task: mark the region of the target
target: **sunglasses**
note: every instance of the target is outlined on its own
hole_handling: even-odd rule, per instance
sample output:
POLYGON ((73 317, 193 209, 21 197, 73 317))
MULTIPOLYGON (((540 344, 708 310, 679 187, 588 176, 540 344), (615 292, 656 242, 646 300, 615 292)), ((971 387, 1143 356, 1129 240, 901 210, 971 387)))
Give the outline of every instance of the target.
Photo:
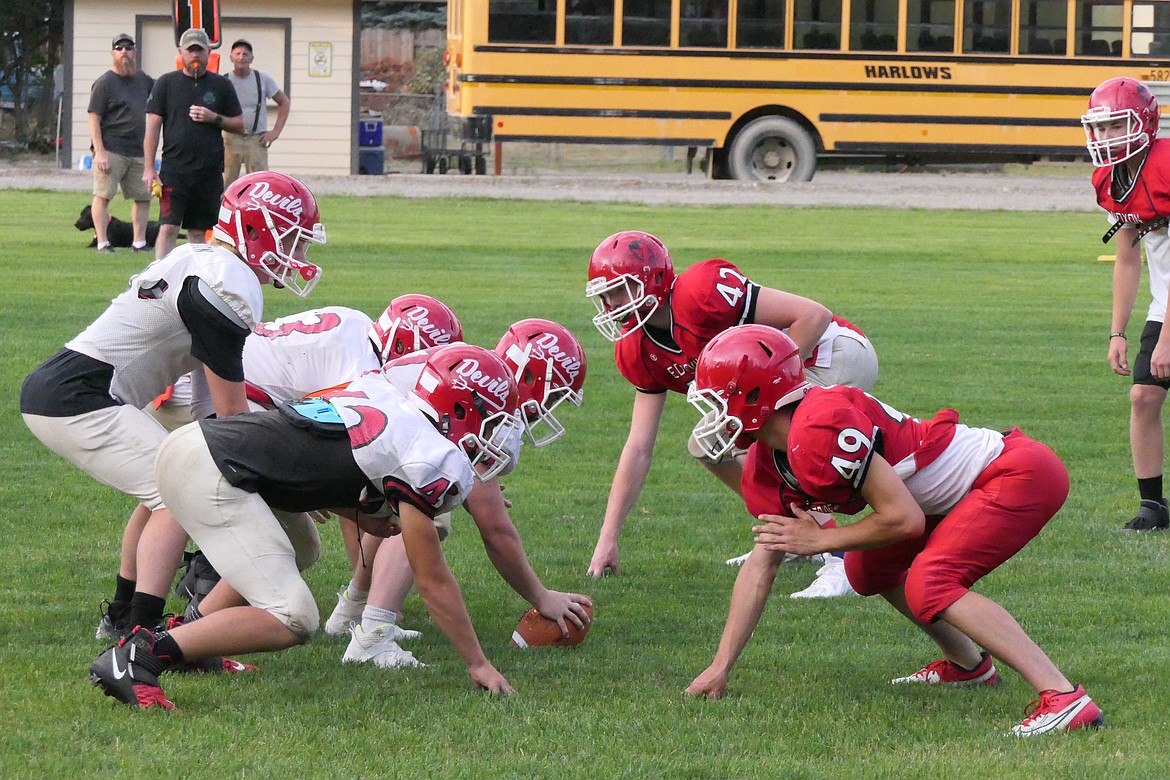
POLYGON ((112 47, 116 51, 121 51, 128 50, 132 51, 136 49, 134 44, 119 44, 112 47))

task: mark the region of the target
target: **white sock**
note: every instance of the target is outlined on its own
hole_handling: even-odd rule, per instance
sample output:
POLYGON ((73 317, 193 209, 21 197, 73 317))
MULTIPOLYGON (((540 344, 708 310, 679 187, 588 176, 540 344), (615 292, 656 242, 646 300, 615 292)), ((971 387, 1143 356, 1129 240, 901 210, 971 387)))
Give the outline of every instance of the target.
POLYGON ((347 599, 353 602, 365 602, 368 598, 369 591, 356 589, 352 581, 347 586, 345 594, 347 599))
POLYGON ((363 610, 362 614, 361 625, 363 631, 368 632, 387 624, 396 624, 398 614, 394 611, 367 605, 363 610))
POLYGON ((132 242, 132 248, 144 249, 147 245, 145 241, 141 242, 142 243, 136 242, 132 242))
POLYGON ((98 243, 96 247, 96 249, 102 249, 103 247, 110 246, 110 241, 105 241, 107 242, 98 243))

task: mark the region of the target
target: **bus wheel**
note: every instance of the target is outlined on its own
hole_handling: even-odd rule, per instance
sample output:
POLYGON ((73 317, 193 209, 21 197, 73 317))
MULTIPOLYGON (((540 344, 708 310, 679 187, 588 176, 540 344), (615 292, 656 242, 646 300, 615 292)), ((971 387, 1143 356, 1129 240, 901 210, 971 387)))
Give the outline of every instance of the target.
POLYGON ((777 116, 765 116, 748 123, 735 137, 729 150, 728 161, 731 174, 734 179, 752 181, 802 182, 811 180, 815 171, 816 162, 814 142, 807 132, 794 120, 777 116))

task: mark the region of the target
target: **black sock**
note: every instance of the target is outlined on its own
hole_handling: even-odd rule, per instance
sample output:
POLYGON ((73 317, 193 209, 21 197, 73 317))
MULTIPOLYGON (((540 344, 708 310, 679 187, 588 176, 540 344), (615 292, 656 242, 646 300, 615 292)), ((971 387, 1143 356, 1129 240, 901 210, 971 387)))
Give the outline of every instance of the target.
POLYGON ((165 663, 168 667, 177 665, 183 663, 185 659, 183 652, 177 643, 173 638, 168 631, 162 631, 155 635, 156 639, 152 652, 157 658, 165 663))
POLYGON ((136 586, 136 581, 126 579, 119 575, 116 577, 116 589, 113 603, 129 605, 134 595, 136 586))
POLYGON ((144 593, 135 593, 131 602, 129 626, 141 626, 151 630, 161 622, 166 603, 165 598, 159 597, 144 593))
POLYGON ((952 661, 951 663, 958 668, 963 671, 968 673, 973 672, 982 664, 987 657, 987 652, 980 652, 980 661, 974 667, 968 668, 955 663, 952 661))
POLYGON ((1142 500, 1163 501, 1163 476, 1159 475, 1155 477, 1137 479, 1140 497, 1142 500))

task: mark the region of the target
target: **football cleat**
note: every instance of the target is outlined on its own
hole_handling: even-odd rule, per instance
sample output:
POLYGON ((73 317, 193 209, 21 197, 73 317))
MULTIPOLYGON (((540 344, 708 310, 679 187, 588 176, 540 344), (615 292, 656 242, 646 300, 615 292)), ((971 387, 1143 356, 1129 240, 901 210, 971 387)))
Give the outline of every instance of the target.
POLYGON ((348 587, 343 587, 338 593, 338 603, 326 622, 323 631, 330 636, 342 636, 348 634, 352 624, 360 623, 362 614, 367 602, 364 598, 360 601, 352 600, 348 597, 348 587))
MULTIPOLYGON (((815 559, 819 560, 820 556, 803 556, 790 553, 786 553, 780 564, 787 564, 797 562, 808 562, 815 559)), ((746 562, 751 552, 732 558, 726 560, 725 565, 732 567, 742 567, 746 562)))
POLYGON ((130 627, 126 623, 129 616, 129 605, 127 604, 103 600, 100 608, 100 617, 98 626, 95 632, 95 639, 106 642, 116 642, 129 631, 130 627))
POLYGON ((154 655, 155 637, 150 631, 136 626, 132 632, 100 655, 90 666, 90 681, 101 688, 105 694, 133 707, 148 708, 174 709, 174 705, 165 695, 159 683, 158 676, 165 668, 164 662, 154 655))
POLYGON ((166 671, 174 673, 185 674, 236 674, 257 671, 257 666, 232 659, 220 657, 212 657, 190 662, 186 662, 169 667, 166 671))
POLYGON ((1148 531, 1162 531, 1170 527, 1170 511, 1164 501, 1142 499, 1137 515, 1124 525, 1123 530, 1143 532, 1148 531))
POLYGON ((935 661, 909 676, 891 679, 891 684, 916 684, 961 686, 994 685, 1001 681, 990 654, 983 652, 978 666, 973 670, 965 670, 947 659, 935 661))
POLYGON ((827 553, 823 557, 823 565, 816 573, 814 581, 805 589, 791 594, 790 598, 796 599, 817 598, 833 598, 857 594, 851 586, 846 575, 842 558, 827 553))
POLYGON ((202 553, 203 552, 184 553, 183 573, 174 588, 175 595, 189 602, 189 606, 197 607, 219 581, 220 577, 218 573, 202 553))
POLYGON ((342 659, 342 663, 363 663, 371 661, 379 668, 422 667, 427 665, 414 657, 413 653, 403 649, 397 644, 398 640, 414 639, 422 634, 416 631, 402 629, 392 623, 387 623, 367 632, 358 624, 354 624, 350 630, 351 640, 342 659))
POLYGON ((1074 729, 1088 727, 1099 729, 1104 727, 1104 720, 1100 709, 1086 693, 1083 687, 1078 685, 1074 690, 1067 692, 1048 690, 1041 692, 1039 698, 1031 703, 1026 710, 1027 717, 1012 729, 1012 734, 1019 737, 1035 736, 1057 731, 1070 731, 1074 729))

